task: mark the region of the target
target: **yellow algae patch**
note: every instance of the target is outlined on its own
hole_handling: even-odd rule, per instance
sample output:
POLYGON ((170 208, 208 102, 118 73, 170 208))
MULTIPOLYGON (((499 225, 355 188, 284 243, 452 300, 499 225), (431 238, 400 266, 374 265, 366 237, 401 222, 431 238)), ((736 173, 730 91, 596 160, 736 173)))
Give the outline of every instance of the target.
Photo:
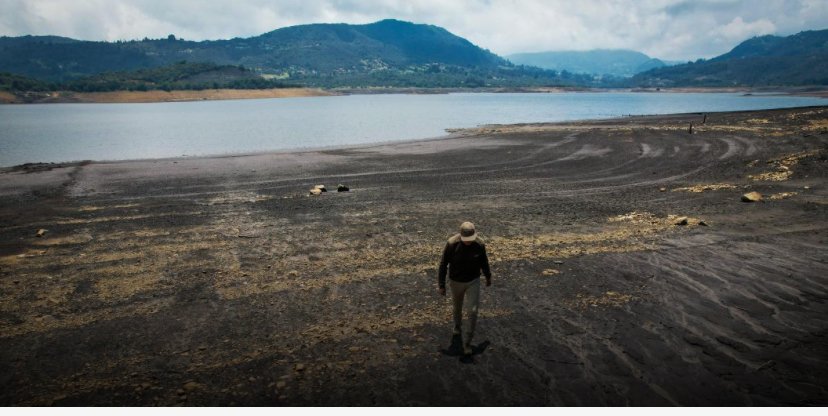
POLYGON ((74 285, 67 285, 58 278, 41 274, 25 274, 14 276, 19 284, 9 285, 4 285, 3 290, 7 295, 25 295, 25 301, 5 299, 0 304, 0 311, 20 316, 25 320, 26 324, 10 327, 1 327, 0 336, 8 336, 10 331, 18 329, 32 323, 37 324, 53 320, 48 316, 44 316, 39 312, 48 311, 52 313, 62 313, 61 307, 65 306, 74 290, 74 285), (38 288, 33 292, 32 287, 38 288))
POLYGON ((805 129, 811 131, 828 129, 828 119, 819 119, 817 120, 811 120, 809 121, 809 125, 805 127, 805 129))
POLYGON ((121 273, 116 272, 111 274, 112 277, 104 278, 97 281, 95 285, 97 292, 97 297, 105 300, 124 299, 138 293, 154 289, 159 282, 159 276, 153 273, 141 272, 130 276, 125 276, 121 273))
MULTIPOLYGON (((611 227, 592 233, 565 233, 543 234, 527 237, 496 237, 491 239, 491 244, 487 244, 494 258, 499 261, 527 259, 563 258, 579 255, 612 252, 622 252, 643 250, 649 248, 642 239, 674 228, 674 222, 679 216, 658 217, 650 213, 632 212, 627 214, 620 215, 607 219, 611 227)), ((698 224, 698 219, 688 218, 689 225, 698 224)))
POLYGON ((822 114, 822 111, 804 111, 802 112, 794 112, 788 115, 787 116, 788 119, 793 120, 806 116, 808 116, 818 114, 822 114))
MULTIPOLYGON (((296 289, 305 290, 352 282, 365 282, 374 279, 387 279, 404 276, 421 275, 435 271, 440 254, 441 245, 430 242, 417 242, 398 247, 366 241, 363 246, 344 249, 332 249, 319 257, 297 255, 289 250, 277 256, 270 256, 244 270, 228 270, 226 265, 239 264, 233 253, 220 253, 223 273, 215 277, 216 292, 225 298, 237 298, 257 293, 296 289), (311 275, 315 276, 312 280, 305 277, 311 275)), ((552 233, 529 236, 493 237, 487 241, 490 263, 529 259, 533 260, 571 257, 577 255, 644 250, 648 248, 643 239, 672 228, 678 216, 657 217, 647 213, 633 213, 611 219, 605 228, 593 233, 552 233)), ((698 225, 698 219, 690 219, 689 225, 698 225)), ((325 247, 334 247, 333 242, 325 247)))
POLYGON ((382 246, 346 249, 331 249, 323 257, 295 256, 288 255, 263 260, 259 266, 268 268, 256 270, 239 270, 239 262, 232 253, 222 253, 222 264, 231 266, 231 270, 216 277, 217 292, 225 298, 236 298, 256 293, 278 291, 292 288, 303 289, 319 288, 356 281, 369 281, 375 278, 390 278, 398 276, 421 274, 435 267, 440 255, 440 247, 434 244, 412 243, 403 248, 382 246), (314 279, 304 279, 308 275, 314 275, 314 279))
POLYGON ((753 119, 749 119, 745 120, 746 123, 761 124, 767 124, 771 122, 767 119, 755 118, 753 119))
MULTIPOLYGON (((135 316, 146 315, 158 312, 162 306, 166 306, 169 300, 158 299, 139 304, 122 305, 117 308, 108 308, 86 312, 69 314, 63 312, 59 320, 50 315, 22 315, 24 322, 19 325, 1 327, 0 338, 11 337, 29 333, 47 331, 62 328, 76 328, 95 322, 135 316)), ((68 293, 65 297, 54 296, 47 298, 53 301, 61 301, 67 299, 68 293)), ((37 303, 29 305, 29 309, 39 307, 37 303)), ((10 312, 7 308, 3 307, 3 312, 10 312)))
POLYGON ((194 211, 196 212, 174 213, 152 214, 146 214, 127 216, 121 216, 101 217, 86 219, 66 219, 55 221, 54 224, 66 225, 95 223, 108 222, 117 222, 138 220, 142 219, 163 217, 170 216, 193 216, 202 215, 203 211, 194 211))
POLYGON ((682 192, 701 193, 707 191, 719 190, 728 189, 735 189, 739 188, 735 185, 723 183, 717 184, 703 184, 686 187, 682 187, 673 189, 672 192, 682 192))
MULTIPOLYGON (((217 263, 221 264, 223 273, 217 274, 214 281, 216 292, 225 299, 232 299, 265 292, 274 292, 292 289, 309 290, 349 283, 427 274, 435 271, 440 254, 441 245, 430 242, 411 243, 402 247, 390 246, 367 241, 363 246, 329 250, 319 257, 298 254, 289 249, 276 256, 268 256, 258 252, 262 260, 250 262, 243 269, 237 255, 230 252, 217 253, 217 263)), ((650 246, 645 242, 659 233, 678 228, 676 224, 681 217, 677 215, 658 217, 652 214, 633 212, 608 219, 603 228, 591 233, 551 233, 528 236, 515 236, 493 237, 486 242, 491 264, 505 261, 555 259, 591 254, 647 250, 650 246)), ((700 219, 687 218, 687 227, 699 225, 700 219)), ((335 243, 329 243, 325 247, 333 247, 335 243)))
POLYGON ((782 169, 772 172, 767 172, 756 175, 747 176, 755 181, 784 181, 789 179, 793 172, 787 169, 782 169))
POLYGON ((560 273, 560 271, 556 269, 546 269, 542 271, 542 273, 545 277, 546 276, 556 275, 560 273))
POLYGON ((608 291, 600 295, 596 296, 580 294, 576 295, 576 298, 566 301, 569 306, 584 309, 592 307, 620 307, 637 298, 635 296, 612 291, 608 291))
POLYGON ((143 242, 139 239, 135 239, 135 237, 145 238, 162 237, 171 235, 174 228, 176 237, 179 241, 182 236, 195 235, 202 239, 206 235, 211 237, 215 237, 219 235, 219 230, 202 226, 195 226, 193 227, 157 228, 146 228, 129 231, 116 231, 110 232, 96 236, 96 240, 101 241, 116 241, 121 240, 136 243, 143 242))
POLYGON ((151 237, 166 236, 170 235, 170 231, 160 230, 139 230, 131 232, 132 235, 136 237, 146 238, 151 237))
MULTIPOLYGON (((86 282, 91 283, 93 290, 79 295, 94 302, 95 308, 71 312, 60 310, 60 318, 34 320, 42 311, 23 301, 27 292, 10 284, 2 286, 7 294, 0 304, 0 311, 18 315, 23 323, 12 325, 0 323, 3 336, 64 327, 73 327, 96 321, 153 312, 164 302, 172 301, 166 296, 123 304, 123 300, 137 293, 146 293, 167 288, 167 269, 185 278, 210 284, 220 297, 227 299, 284 291, 328 289, 353 282, 369 282, 373 279, 395 279, 434 274, 443 244, 426 237, 390 245, 381 239, 362 239, 351 241, 332 233, 320 239, 292 239, 270 228, 255 239, 224 236, 218 233, 229 225, 223 220, 212 227, 181 227, 165 230, 146 229, 103 234, 83 244, 81 253, 77 253, 61 245, 50 246, 49 256, 29 259, 25 256, 45 254, 45 250, 24 253, 24 257, 8 256, 2 258, 3 263, 14 262, 18 273, 61 264, 72 265, 71 274, 55 280, 37 280, 35 288, 41 293, 53 294, 49 310, 67 309, 76 297, 67 292, 86 282), (174 241, 164 236, 168 233, 175 237, 174 241), (138 234, 156 238, 136 238, 138 234)), ((614 217, 595 225, 595 232, 542 233, 531 237, 517 236, 492 237, 487 243, 492 264, 523 259, 540 260, 596 253, 643 250, 649 248, 647 241, 660 233, 680 229, 673 225, 676 216, 659 217, 649 213, 635 212, 614 217)), ((400 322, 444 318, 433 314, 400 316, 400 322)), ((295 223, 288 232, 292 235, 302 235, 307 230, 295 223)))
MULTIPOLYGON (((225 251, 226 247, 207 238, 196 240, 186 240, 181 243, 161 242, 150 242, 127 238, 102 242, 97 239, 85 242, 69 239, 83 243, 81 253, 73 253, 59 245, 51 245, 47 255, 47 250, 29 250, 19 255, 3 256, 0 264, 14 267, 16 284, 2 282, 2 289, 5 294, 0 301, 0 312, 16 315, 24 322, 12 325, 0 322, 0 336, 9 336, 43 330, 80 326, 90 322, 134 315, 155 310, 151 305, 158 302, 152 299, 143 299, 135 304, 122 304, 123 300, 137 293, 150 292, 164 287, 160 281, 166 269, 171 268, 185 273, 189 272, 202 271, 204 266, 210 267, 211 260, 195 253, 205 250, 225 251), (78 285, 90 282, 94 290, 80 295, 97 306, 90 310, 69 312, 65 309, 79 301, 73 294, 78 285), (42 278, 37 271, 52 266, 72 266, 60 276, 42 278), (39 297, 32 301, 30 293, 36 293, 39 297)), ((37 243, 50 244, 49 239, 37 243)))
POLYGON ((770 200, 782 200, 790 198, 798 194, 798 192, 781 192, 783 193, 778 193, 768 196, 769 201, 770 200))
POLYGON ((818 155, 819 150, 814 150, 812 151, 800 152, 781 157, 776 159, 770 159, 767 163, 775 168, 773 171, 766 172, 756 175, 748 175, 748 177, 755 181, 783 181, 788 180, 793 173, 792 168, 796 166, 801 160, 807 157, 818 155))
POLYGON ((128 204, 124 204, 104 206, 81 206, 77 211, 84 212, 90 212, 107 209, 119 209, 137 207, 139 206, 139 204, 132 203, 128 204))
POLYGON ((29 258, 35 257, 42 256, 46 253, 46 250, 37 250, 27 249, 22 253, 10 255, 0 257, 0 264, 9 265, 13 265, 17 264, 23 260, 29 258))
POLYGON ((272 199, 272 196, 261 195, 251 192, 244 192, 240 193, 234 193, 223 195, 209 199, 206 203, 208 205, 234 204, 243 203, 252 203, 264 201, 272 199))

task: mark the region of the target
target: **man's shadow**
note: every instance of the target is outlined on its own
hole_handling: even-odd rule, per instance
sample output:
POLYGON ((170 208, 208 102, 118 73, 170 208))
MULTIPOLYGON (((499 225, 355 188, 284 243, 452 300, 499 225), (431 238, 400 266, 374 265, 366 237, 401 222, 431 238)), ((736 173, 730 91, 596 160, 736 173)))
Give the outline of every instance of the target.
POLYGON ((491 342, 487 340, 477 345, 472 345, 472 355, 467 355, 463 354, 462 339, 461 335, 453 335, 451 339, 451 343, 448 348, 442 349, 439 351, 446 356, 459 357, 459 359, 462 363, 469 364, 474 363, 474 356, 482 354, 487 349, 491 342))

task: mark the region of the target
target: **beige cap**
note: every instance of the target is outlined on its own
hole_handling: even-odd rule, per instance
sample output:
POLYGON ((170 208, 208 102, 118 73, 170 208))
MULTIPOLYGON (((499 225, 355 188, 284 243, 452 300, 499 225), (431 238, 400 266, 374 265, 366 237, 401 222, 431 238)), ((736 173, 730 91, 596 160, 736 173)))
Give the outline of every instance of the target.
POLYGON ((470 222, 463 222, 460 227, 460 237, 461 241, 475 241, 477 237, 474 224, 470 222))

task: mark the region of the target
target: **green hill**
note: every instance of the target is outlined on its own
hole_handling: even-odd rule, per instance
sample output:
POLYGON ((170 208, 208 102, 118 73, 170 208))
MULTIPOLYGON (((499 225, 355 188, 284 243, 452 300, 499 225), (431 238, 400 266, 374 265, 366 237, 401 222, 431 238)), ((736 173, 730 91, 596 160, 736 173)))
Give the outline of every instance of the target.
POLYGON ((110 72, 69 81, 59 84, 58 88, 65 90, 84 92, 91 92, 125 90, 145 91, 150 90, 199 90, 213 88, 249 89, 272 88, 278 88, 292 86, 280 81, 268 80, 253 72, 241 66, 219 65, 208 63, 191 63, 183 61, 169 66, 132 71, 110 72))
POLYGON ((781 86, 828 85, 828 29, 818 31, 807 31, 786 37, 768 36, 756 37, 743 42, 727 53, 709 60, 702 60, 672 67, 658 68, 638 74, 631 81, 634 86, 653 87, 703 86, 711 87, 738 86, 781 86))
POLYGON ((135 91, 164 90, 198 90, 214 88, 247 89, 277 88, 298 86, 275 80, 269 80, 241 66, 218 65, 207 63, 190 63, 183 61, 168 66, 130 71, 109 72, 67 81, 47 83, 34 79, 7 73, 0 73, 0 90, 15 92, 37 92, 63 90, 81 92, 97 92, 126 90, 135 91))
POLYGON ((38 92, 54 90, 58 88, 56 84, 52 83, 48 83, 27 77, 9 73, 0 72, 0 91, 27 91, 38 92))
POLYGON ((50 82, 66 82, 107 72, 132 71, 170 65, 185 60, 191 62, 208 62, 218 65, 243 66, 265 77, 308 86, 337 87, 389 86, 394 87, 450 87, 587 85, 596 82, 592 76, 583 76, 516 65, 437 26, 389 20, 363 25, 335 24, 312 24, 282 28, 256 37, 197 42, 178 39, 171 35, 165 39, 118 42, 91 42, 48 36, 0 37, 0 71, 18 74, 50 82))

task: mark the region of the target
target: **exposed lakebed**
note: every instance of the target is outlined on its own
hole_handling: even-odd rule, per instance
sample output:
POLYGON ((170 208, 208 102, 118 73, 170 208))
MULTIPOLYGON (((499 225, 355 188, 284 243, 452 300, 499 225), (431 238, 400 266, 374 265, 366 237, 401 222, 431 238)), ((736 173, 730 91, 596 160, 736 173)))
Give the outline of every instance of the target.
POLYGON ((465 130, 449 138, 357 148, 228 157, 71 164, 29 171, 0 171, 0 405, 173 406, 273 405, 592 406, 791 406, 828 404, 826 337, 828 325, 828 191, 828 107, 734 113, 713 113, 689 135, 685 127, 699 115, 656 116, 568 123, 501 126, 465 130), (437 264, 446 239, 466 220, 474 222, 487 243, 494 285, 481 288, 481 309, 472 358, 460 359, 451 328, 451 300, 437 293, 437 264), (350 191, 307 195, 313 185, 349 185, 350 191), (764 195, 763 202, 741 202, 748 192, 764 195))

